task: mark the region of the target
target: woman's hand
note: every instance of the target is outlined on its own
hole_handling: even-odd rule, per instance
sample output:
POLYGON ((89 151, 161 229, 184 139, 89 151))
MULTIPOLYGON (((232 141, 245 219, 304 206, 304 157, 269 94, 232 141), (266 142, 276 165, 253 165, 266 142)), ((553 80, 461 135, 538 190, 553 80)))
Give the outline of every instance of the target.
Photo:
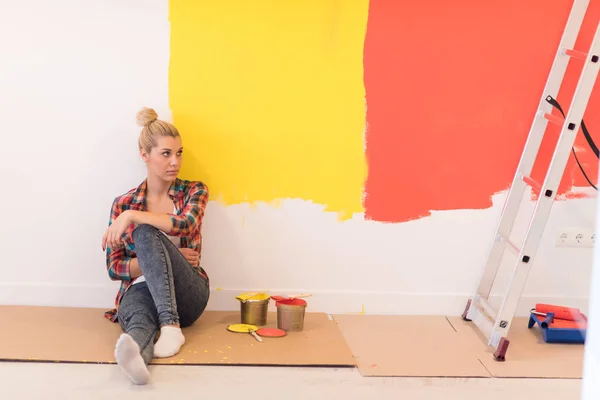
POLYGON ((131 216, 128 210, 120 214, 108 228, 103 236, 102 241, 102 248, 104 252, 107 247, 118 248, 124 245, 122 237, 123 234, 131 222, 131 216))
POLYGON ((196 251, 192 249, 188 248, 179 248, 180 251, 184 256, 189 263, 193 266, 199 266, 199 253, 196 251))

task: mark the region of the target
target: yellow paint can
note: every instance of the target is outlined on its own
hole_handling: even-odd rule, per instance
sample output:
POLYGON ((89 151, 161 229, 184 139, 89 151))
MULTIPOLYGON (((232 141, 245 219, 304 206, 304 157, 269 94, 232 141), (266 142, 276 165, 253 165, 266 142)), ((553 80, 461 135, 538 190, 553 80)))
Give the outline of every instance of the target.
POLYGON ((235 297, 240 301, 241 323, 244 324, 249 324, 263 326, 267 324, 268 307, 270 299, 269 295, 265 293, 251 293, 247 292, 235 297))

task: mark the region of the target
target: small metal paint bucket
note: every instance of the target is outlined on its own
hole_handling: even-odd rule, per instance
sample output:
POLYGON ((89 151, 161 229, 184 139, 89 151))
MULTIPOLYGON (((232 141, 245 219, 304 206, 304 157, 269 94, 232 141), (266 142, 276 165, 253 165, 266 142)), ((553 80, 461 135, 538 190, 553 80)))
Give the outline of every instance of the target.
POLYGON ((304 330, 304 322, 305 312, 307 304, 306 301, 299 299, 288 299, 284 300, 276 301, 277 313, 277 326, 278 328, 287 332, 298 332, 304 330))
POLYGON ((242 324, 246 324, 259 326, 263 326, 267 324, 268 306, 271 298, 266 294, 262 293, 256 293, 258 294, 244 295, 244 294, 237 297, 240 301, 241 321, 242 324))

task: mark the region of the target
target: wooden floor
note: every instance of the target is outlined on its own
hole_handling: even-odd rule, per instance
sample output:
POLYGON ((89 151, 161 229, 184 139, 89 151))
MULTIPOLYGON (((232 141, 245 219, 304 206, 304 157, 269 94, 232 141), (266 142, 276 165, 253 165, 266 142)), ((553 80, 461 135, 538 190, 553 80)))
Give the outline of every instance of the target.
POLYGON ((68 364, 21 362, 0 363, 0 374, 2 381, 0 388, 0 399, 28 400, 32 399, 107 399, 125 395, 128 400, 141 399, 189 398, 238 399, 243 394, 248 394, 247 398, 266 400, 323 399, 361 399, 388 398, 418 400, 515 400, 541 398, 567 400, 581 400, 580 379, 447 378, 362 377, 356 368, 241 367, 235 366, 191 366, 187 365, 151 366, 152 380, 149 385, 141 387, 131 385, 116 365, 68 364), (192 392, 198 396, 189 397, 192 392))

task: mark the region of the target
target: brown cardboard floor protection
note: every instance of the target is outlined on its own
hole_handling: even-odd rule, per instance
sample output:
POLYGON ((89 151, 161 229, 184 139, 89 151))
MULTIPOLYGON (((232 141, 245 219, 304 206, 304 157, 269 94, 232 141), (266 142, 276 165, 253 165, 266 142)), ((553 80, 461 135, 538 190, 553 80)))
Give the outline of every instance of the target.
POLYGON ((492 349, 487 346, 487 342, 471 322, 463 321, 460 317, 420 316, 334 315, 336 320, 357 361, 362 376, 488 377, 561 378, 582 378, 583 355, 584 345, 551 344, 543 342, 538 328, 527 329, 528 318, 515 318, 509 336, 510 343, 505 362, 499 362, 494 359, 492 349))
POLYGON ((514 377, 535 378, 575 378, 579 379, 583 377, 583 362, 584 346, 580 344, 570 344, 544 343, 538 325, 528 329, 528 318, 514 318, 508 337, 510 343, 506 355, 506 361, 500 362, 494 360, 492 348, 485 346, 486 342, 482 335, 476 328, 473 323, 464 321, 459 317, 451 317, 449 320, 463 340, 472 341, 480 344, 477 356, 485 366, 492 376, 510 378, 514 377))
MULTIPOLYGON (((263 338, 263 343, 259 343, 251 335, 228 332, 226 328, 230 324, 239 322, 239 312, 226 312, 206 311, 193 326, 184 329, 186 341, 179 354, 171 358, 153 360, 152 364, 220 364, 328 366, 355 366, 355 361, 335 322, 322 313, 306 313, 303 332, 291 332, 283 338, 263 338)), ((4 322, 0 335, 0 360, 27 361, 114 363, 114 344, 122 332, 119 324, 113 323, 103 317, 104 309, 13 306, 0 306, 0 320, 4 322)), ((276 326, 276 313, 269 313, 268 326, 276 326)))
POLYGON ((477 357, 478 342, 466 340, 464 336, 458 335, 445 317, 441 316, 389 316, 367 315, 335 315, 334 319, 338 324, 357 361, 360 372, 363 376, 399 376, 422 377, 490 377, 489 373, 477 357))

